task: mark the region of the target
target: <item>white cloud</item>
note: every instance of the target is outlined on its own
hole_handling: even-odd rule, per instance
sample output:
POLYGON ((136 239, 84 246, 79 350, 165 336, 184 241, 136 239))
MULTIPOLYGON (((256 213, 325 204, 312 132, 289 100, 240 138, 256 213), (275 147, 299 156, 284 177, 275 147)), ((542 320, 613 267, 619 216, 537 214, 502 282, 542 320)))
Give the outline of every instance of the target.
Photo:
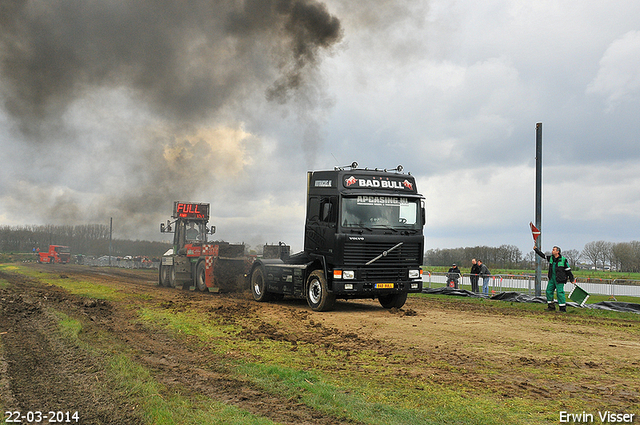
MULTIPOLYGON (((401 164, 418 179, 419 190, 426 196, 429 221, 426 231, 428 248, 512 244, 530 250, 531 236, 526 225, 534 219, 534 190, 535 122, 543 122, 543 221, 546 242, 579 249, 589 240, 640 240, 640 204, 638 100, 640 96, 640 1, 622 0, 615 2, 490 0, 486 2, 437 0, 406 2, 380 0, 364 5, 342 0, 328 0, 328 9, 341 20, 345 37, 330 56, 318 57, 319 69, 308 74, 309 90, 291 95, 286 104, 265 101, 264 89, 272 83, 264 76, 278 76, 260 53, 264 41, 245 40, 237 46, 250 54, 245 58, 265 81, 237 85, 234 95, 217 102, 214 116, 168 128, 164 116, 144 104, 145 93, 118 88, 82 92, 60 117, 70 134, 48 135, 46 153, 26 144, 6 112, 0 114, 0 140, 4 152, 0 161, 0 224, 20 224, 22 220, 50 222, 47 213, 21 216, 13 211, 16 199, 26 199, 36 206, 40 200, 71 199, 93 215, 90 205, 104 205, 103 199, 124 198, 121 183, 151 185, 163 182, 139 236, 161 238, 157 224, 168 217, 174 198, 210 202, 219 238, 253 244, 285 242, 302 248, 306 174, 307 169, 327 169, 357 161, 364 167, 389 168, 401 164), (193 168, 192 186, 168 184, 159 171, 166 147, 185 153, 180 184, 193 168), (153 173, 137 173, 136 161, 144 157, 153 173), (214 138, 227 142, 207 150, 214 138)), ((195 115, 207 96, 225 94, 222 86, 181 99, 195 115)), ((214 62, 202 61, 196 52, 207 47, 198 43, 190 62, 211 67, 201 72, 227 76, 214 62)), ((144 194, 126 199, 142 202, 144 194)), ((238 78, 244 73, 237 63, 238 78)), ((225 43, 211 49, 229 48, 225 43)))
POLYGON ((587 88, 587 92, 601 95, 607 98, 607 112, 611 112, 620 104, 625 101, 637 101, 640 97, 640 31, 630 31, 620 38, 611 43, 600 60, 598 74, 587 88))

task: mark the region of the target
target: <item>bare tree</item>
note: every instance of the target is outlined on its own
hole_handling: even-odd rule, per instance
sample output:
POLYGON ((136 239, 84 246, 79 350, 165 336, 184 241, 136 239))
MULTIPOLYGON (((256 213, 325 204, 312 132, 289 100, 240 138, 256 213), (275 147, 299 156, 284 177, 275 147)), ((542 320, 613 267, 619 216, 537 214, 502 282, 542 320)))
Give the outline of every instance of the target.
POLYGON ((568 249, 570 250, 562 251, 562 255, 567 258, 569 262, 571 267, 574 268, 581 257, 581 253, 578 250, 574 249, 568 249))
POLYGON ((611 256, 611 248, 612 244, 604 241, 594 241, 586 244, 582 252, 582 256, 591 261, 591 264, 593 264, 594 268, 598 269, 598 263, 601 262, 603 270, 606 262, 611 256))
POLYGON ((597 262, 600 258, 600 254, 597 246, 595 242, 590 242, 584 245, 582 252, 582 256, 586 259, 591 263, 593 267, 597 269, 597 262))
POLYGON ((612 249, 612 258, 617 270, 627 272, 636 272, 640 271, 640 241, 631 241, 633 242, 628 242, 613 244, 612 249))

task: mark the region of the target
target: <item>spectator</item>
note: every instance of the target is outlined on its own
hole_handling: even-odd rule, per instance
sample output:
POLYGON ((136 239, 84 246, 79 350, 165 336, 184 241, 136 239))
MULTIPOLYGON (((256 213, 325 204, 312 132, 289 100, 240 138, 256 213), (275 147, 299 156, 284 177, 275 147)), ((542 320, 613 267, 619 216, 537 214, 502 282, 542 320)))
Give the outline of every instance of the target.
POLYGON ((478 273, 479 277, 483 279, 483 286, 482 290, 483 294, 489 295, 487 294, 489 293, 488 289, 490 277, 490 272, 486 265, 484 265, 482 261, 478 258, 477 263, 479 267, 479 271, 478 273))
POLYGON ((472 292, 477 293, 479 292, 478 284, 479 274, 480 268, 477 263, 477 262, 476 258, 472 259, 472 264, 470 272, 470 278, 471 282, 472 292))
POLYGON ((447 282, 448 286, 453 287, 458 290, 458 280, 462 275, 460 270, 455 263, 454 263, 450 269, 448 270, 447 277, 447 282))

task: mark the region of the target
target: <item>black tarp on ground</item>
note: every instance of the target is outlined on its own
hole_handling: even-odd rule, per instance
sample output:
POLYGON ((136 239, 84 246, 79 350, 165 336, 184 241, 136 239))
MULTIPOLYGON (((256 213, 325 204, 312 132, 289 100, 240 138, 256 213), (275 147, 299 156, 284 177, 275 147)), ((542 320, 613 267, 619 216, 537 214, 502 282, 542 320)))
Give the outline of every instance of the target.
POLYGON ((448 295, 463 296, 481 298, 488 298, 488 296, 483 294, 477 293, 472 292, 464 289, 457 289, 449 287, 443 287, 439 288, 423 288, 422 292, 424 293, 435 294, 448 295))
MULTIPOLYGON (((501 292, 490 297, 484 294, 479 294, 463 289, 456 289, 448 287, 442 287, 440 288, 424 288, 421 292, 429 294, 434 294, 460 296, 483 298, 513 302, 519 302, 540 303, 547 304, 546 297, 538 297, 526 294, 515 292, 501 292)), ((568 301, 566 305, 576 308, 584 308, 608 310, 612 311, 640 313, 640 304, 624 302, 611 301, 607 301, 591 304, 586 304, 582 307, 577 303, 568 301)))

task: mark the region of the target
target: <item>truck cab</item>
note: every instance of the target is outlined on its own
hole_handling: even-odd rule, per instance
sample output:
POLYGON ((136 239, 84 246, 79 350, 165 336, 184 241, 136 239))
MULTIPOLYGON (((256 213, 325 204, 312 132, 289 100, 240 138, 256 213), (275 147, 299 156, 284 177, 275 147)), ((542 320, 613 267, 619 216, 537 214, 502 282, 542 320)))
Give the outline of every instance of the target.
POLYGON ((38 252, 38 262, 52 264, 57 263, 61 263, 66 264, 70 262, 71 255, 70 252, 70 248, 66 246, 56 245, 50 245, 48 252, 38 252))
POLYGON ((402 173, 401 166, 391 171, 374 169, 358 169, 356 163, 349 169, 340 168, 328 171, 310 171, 307 177, 307 203, 303 252, 277 259, 260 259, 254 263, 251 276, 251 285, 254 297, 258 301, 289 295, 305 297, 314 311, 332 310, 336 299, 377 298, 384 308, 403 307, 408 293, 422 291, 421 267, 424 247, 423 227, 425 220, 424 198, 417 191, 414 176, 402 173))

